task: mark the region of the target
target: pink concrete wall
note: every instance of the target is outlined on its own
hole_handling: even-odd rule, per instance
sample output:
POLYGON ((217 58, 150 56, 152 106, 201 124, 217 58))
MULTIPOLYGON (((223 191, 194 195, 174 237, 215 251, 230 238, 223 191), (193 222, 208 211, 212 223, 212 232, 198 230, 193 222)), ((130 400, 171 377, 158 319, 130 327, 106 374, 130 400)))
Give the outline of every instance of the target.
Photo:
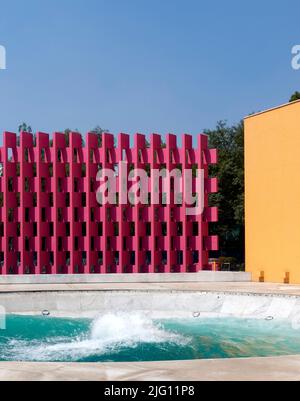
POLYGON ((18 139, 16 134, 5 132, 3 138, 3 146, 0 150, 0 161, 3 171, 0 181, 1 204, 0 211, 0 274, 57 274, 193 272, 209 268, 208 263, 209 250, 218 250, 218 237, 209 236, 208 224, 218 219, 217 209, 208 207, 208 194, 217 191, 217 180, 208 177, 208 165, 217 162, 217 151, 208 149, 208 138, 204 135, 199 135, 197 148, 192 148, 192 136, 184 135, 182 139, 182 148, 177 147, 177 138, 173 135, 167 135, 166 147, 161 147, 161 137, 155 134, 151 136, 150 147, 146 146, 146 137, 137 133, 134 138, 134 147, 130 147, 129 135, 119 134, 117 146, 111 133, 102 136, 102 146, 98 147, 98 136, 92 133, 87 134, 85 147, 79 133, 71 133, 68 147, 63 133, 55 133, 51 145, 48 134, 38 133, 35 141, 33 135, 23 132, 18 139), (134 207, 121 205, 98 205, 96 198, 97 183, 96 178, 99 167, 113 169, 115 164, 125 158, 127 162, 139 168, 158 168, 163 166, 170 170, 181 164, 183 169, 196 164, 205 171, 205 209, 202 216, 186 216, 186 205, 139 205, 134 207))

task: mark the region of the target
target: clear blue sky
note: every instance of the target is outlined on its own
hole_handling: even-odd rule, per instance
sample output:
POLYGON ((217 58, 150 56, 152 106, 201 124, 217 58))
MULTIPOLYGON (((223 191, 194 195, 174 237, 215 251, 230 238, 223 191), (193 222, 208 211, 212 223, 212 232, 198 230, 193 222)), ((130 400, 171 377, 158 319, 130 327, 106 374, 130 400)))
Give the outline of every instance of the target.
POLYGON ((177 133, 188 132, 194 134, 201 132, 204 128, 213 128, 218 120, 226 119, 232 124, 247 114, 284 103, 295 90, 300 90, 300 73, 291 69, 291 47, 300 43, 300 1, 257 1, 143 0, 0 0, 0 44, 7 48, 7 71, 0 71, 0 131, 8 130, 15 131, 20 122, 25 121, 31 124, 34 130, 52 132, 67 128, 78 129, 84 133, 98 124, 112 132, 177 133))

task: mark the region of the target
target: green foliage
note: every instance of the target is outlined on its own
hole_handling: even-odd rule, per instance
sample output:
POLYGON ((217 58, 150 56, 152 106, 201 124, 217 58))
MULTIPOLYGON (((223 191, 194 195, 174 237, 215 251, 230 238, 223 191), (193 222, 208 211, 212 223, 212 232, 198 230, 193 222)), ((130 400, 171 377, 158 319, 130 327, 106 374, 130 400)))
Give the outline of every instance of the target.
POLYGON ((205 132, 209 137, 210 147, 218 149, 219 158, 217 166, 212 166, 210 172, 212 176, 218 177, 219 183, 219 193, 210 195, 210 201, 211 205, 219 206, 219 222, 212 225, 213 233, 220 235, 220 251, 222 256, 235 256, 239 261, 243 261, 244 257, 244 126, 243 122, 233 126, 229 127, 225 121, 219 121, 215 130, 208 130, 205 132))
MULTIPOLYGON (((100 148, 102 145, 102 137, 103 133, 109 133, 109 130, 102 129, 99 125, 94 128, 91 132, 97 134, 98 136, 98 144, 100 148)), ((31 126, 24 122, 23 123, 19 125, 18 130, 19 133, 24 132, 32 133, 32 129, 31 126)), ((70 143, 70 133, 73 132, 80 132, 76 129, 72 130, 68 128, 63 131, 64 135, 65 133, 66 142, 66 146, 69 147, 70 143)), ((83 135, 82 138, 82 146, 85 146, 85 141, 83 135)), ((53 139, 51 139, 50 142, 50 146, 53 146, 53 139)), ((34 136, 34 145, 35 147, 36 139, 35 134, 34 136)), ((19 144, 19 137, 17 138, 18 142, 18 146, 19 144)))
POLYGON ((23 123, 19 125, 18 130, 19 133, 24 132, 32 133, 32 129, 31 126, 27 125, 24 121, 23 123))
MULTIPOLYGON (((64 132, 66 140, 66 146, 69 147, 70 145, 70 133, 73 132, 78 132, 76 133, 80 132, 76 129, 74 130, 72 130, 68 128, 64 130, 64 132)), ((85 146, 85 142, 83 137, 81 134, 82 140, 82 146, 85 146)))
POLYGON ((219 258, 218 261, 220 268, 221 271, 243 271, 245 270, 245 266, 244 263, 240 263, 237 258, 233 257, 223 257, 223 256, 219 258))
POLYGON ((300 100, 300 92, 297 91, 291 96, 290 101, 291 102, 293 102, 297 100, 300 100))
POLYGON ((73 131, 68 128, 64 130, 64 133, 66 142, 66 146, 69 147, 70 141, 70 133, 73 131))
POLYGON ((109 133, 109 130, 102 129, 99 125, 95 127, 91 132, 95 134, 97 134, 98 138, 98 146, 101 147, 102 147, 102 135, 105 133, 109 133))

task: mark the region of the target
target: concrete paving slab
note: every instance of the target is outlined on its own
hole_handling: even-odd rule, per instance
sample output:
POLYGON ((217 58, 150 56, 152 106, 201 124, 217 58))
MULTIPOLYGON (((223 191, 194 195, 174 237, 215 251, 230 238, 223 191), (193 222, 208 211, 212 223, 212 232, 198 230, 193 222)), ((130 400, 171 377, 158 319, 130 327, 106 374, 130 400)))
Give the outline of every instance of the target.
POLYGON ((110 283, 176 283, 213 282, 251 282, 251 274, 244 272, 224 272, 202 271, 197 273, 174 273, 138 274, 107 274, 65 275, 0 275, 0 284, 67 284, 110 283))
POLYGON ((177 381, 181 380, 186 381, 300 381, 300 356, 283 356, 285 357, 267 358, 229 359, 162 362, 138 363, 106 363, 102 364, 58 363, 28 363, 10 362, 0 363, 0 381, 177 381))
POLYGON ((38 292, 77 291, 140 291, 168 291, 215 292, 222 293, 245 294, 252 294, 284 296, 300 296, 300 285, 289 285, 266 283, 240 282, 218 282, 211 283, 198 282, 160 283, 128 283, 83 283, 63 284, 59 283, 45 284, 0 284, 0 293, 25 292, 38 292))

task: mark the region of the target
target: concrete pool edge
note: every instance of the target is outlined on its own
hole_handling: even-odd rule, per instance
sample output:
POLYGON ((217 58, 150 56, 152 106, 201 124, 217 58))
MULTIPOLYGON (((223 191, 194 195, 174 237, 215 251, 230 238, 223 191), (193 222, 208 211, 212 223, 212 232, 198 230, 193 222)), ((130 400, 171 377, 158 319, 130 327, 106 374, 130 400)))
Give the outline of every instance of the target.
POLYGON ((226 359, 161 362, 117 363, 33 363, 8 362, 0 362, 0 381, 123 381, 227 381, 300 381, 300 356, 290 356, 255 358, 226 359))
POLYGON ((150 292, 154 291, 159 292, 191 292, 216 293, 233 294, 231 295, 243 294, 268 296, 293 297, 300 297, 300 285, 292 285, 265 283, 245 282, 182 282, 142 283, 129 282, 119 283, 58 283, 54 283, 50 284, 46 283, 24 283, 4 284, 0 282, 0 294, 6 293, 49 292, 105 292, 109 291, 114 292, 127 291, 150 292))
POLYGON ((11 284, 75 284, 110 283, 167 283, 212 282, 251 282, 251 274, 244 272, 222 272, 202 271, 197 273, 166 273, 162 274, 158 273, 154 274, 107 274, 67 275, 0 275, 0 285, 11 284))
POLYGON ((47 309, 53 317, 77 317, 96 318, 99 314, 123 312, 138 312, 145 313, 150 317, 161 316, 166 318, 191 317, 196 312, 203 317, 236 317, 265 319, 271 316, 275 319, 288 319, 297 323, 300 321, 300 286, 286 286, 265 284, 245 283, 185 283, 141 284, 133 283, 111 284, 77 284, 67 285, 63 284, 51 285, 0 285, 0 307, 8 314, 36 315, 47 309))

